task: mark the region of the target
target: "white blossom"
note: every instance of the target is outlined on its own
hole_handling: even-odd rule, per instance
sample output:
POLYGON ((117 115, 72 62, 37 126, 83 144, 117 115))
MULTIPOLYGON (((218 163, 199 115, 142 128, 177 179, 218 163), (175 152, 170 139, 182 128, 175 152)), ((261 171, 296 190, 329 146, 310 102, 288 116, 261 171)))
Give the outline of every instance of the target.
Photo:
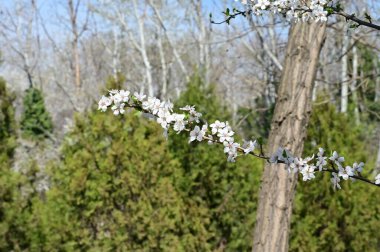
POLYGON ((129 97, 130 93, 129 91, 121 90, 119 92, 120 97, 122 101, 123 102, 127 102, 129 101, 129 97))
POLYGON ((360 173, 363 171, 364 163, 362 162, 361 161, 358 165, 356 162, 352 165, 354 166, 352 167, 354 171, 356 171, 360 173))
POLYGON ((300 170, 302 170, 304 164, 304 160, 303 160, 299 158, 296 157, 292 160, 294 161, 290 163, 287 167, 289 173, 291 172, 295 173, 299 171, 300 170))
POLYGON ((110 108, 113 110, 114 115, 124 114, 125 112, 124 108, 125 104, 123 103, 118 103, 114 105, 110 108))
POLYGON ((161 108, 162 108, 170 112, 174 111, 173 110, 174 104, 169 101, 166 101, 161 103, 161 108))
POLYGON ((349 177, 354 175, 353 169, 349 166, 346 166, 346 168, 340 167, 339 166, 339 171, 338 175, 344 179, 345 180, 347 180, 349 177))
POLYGON ((196 111, 194 106, 187 105, 184 107, 179 109, 181 110, 190 112, 189 113, 189 121, 191 122, 196 121, 194 122, 199 123, 199 120, 202 115, 202 114, 196 111))
POLYGON ((233 152, 237 152, 237 148, 241 147, 240 146, 240 144, 234 142, 230 142, 224 141, 226 142, 223 142, 224 147, 225 146, 224 148, 224 152, 227 153, 233 152))
POLYGON ((195 111, 190 111, 190 115, 189 120, 191 122, 196 121, 194 122, 199 123, 199 120, 202 115, 202 114, 194 110, 195 111))
POLYGON ((319 157, 323 157, 324 155, 324 149, 323 148, 319 148, 318 151, 317 157, 318 156, 319 157))
POLYGON ((323 148, 319 148, 319 152, 317 154, 317 159, 316 166, 318 167, 319 171, 322 171, 325 166, 327 165, 327 160, 326 162, 327 157, 324 156, 324 150, 323 148))
POLYGON ((169 111, 165 110, 161 110, 158 112, 158 116, 157 121, 164 129, 167 129, 169 124, 173 121, 173 117, 170 113, 169 111))
POLYGON ((231 148, 227 154, 228 154, 227 161, 230 162, 235 162, 237 155, 237 148, 231 148))
POLYGON ((265 10, 266 8, 270 6, 271 2, 270 4, 269 0, 258 0, 257 5, 256 3, 255 7, 261 9, 261 10, 265 10))
POLYGON ((378 185, 380 184, 380 174, 378 174, 375 178, 375 184, 378 185))
POLYGON ((332 178, 330 180, 333 185, 333 189, 336 190, 336 188, 341 189, 340 183, 339 185, 340 180, 339 176, 335 173, 332 173, 332 178))
POLYGON ((327 0, 312 0, 311 3, 311 7, 312 5, 311 9, 313 6, 323 6, 327 4, 327 0))
POLYGON ((230 128, 226 127, 221 130, 220 130, 218 134, 219 140, 222 143, 226 141, 229 142, 233 142, 234 138, 232 137, 234 134, 234 132, 229 130, 229 129, 230 128))
POLYGON ((308 160, 306 159, 304 159, 296 157, 294 158, 293 158, 292 162, 289 163, 288 167, 288 171, 291 172, 295 173, 299 171, 302 171, 307 164, 308 160))
POLYGON ((222 130, 226 125, 224 122, 219 122, 221 121, 217 120, 212 124, 210 125, 212 134, 214 134, 214 135, 222 130))
POLYGON ((315 166, 310 165, 306 164, 301 171, 301 173, 303 176, 303 181, 307 181, 312 179, 315 178, 314 171, 315 173, 315 166))
POLYGON ((335 151, 334 151, 332 156, 329 159, 334 162, 339 166, 341 166, 341 163, 344 162, 345 158, 344 160, 344 157, 340 157, 338 153, 335 151))
POLYGON ((123 102, 123 97, 119 94, 121 93, 116 93, 112 95, 111 94, 111 98, 115 105, 118 105, 123 102))
POLYGON ((183 119, 185 119, 185 115, 183 114, 175 114, 171 115, 173 116, 174 125, 173 126, 174 132, 175 130, 178 134, 179 133, 185 129, 186 121, 183 119))
POLYGON ((205 136, 207 129, 207 125, 203 125, 202 130, 198 125, 194 127, 194 128, 190 133, 190 138, 189 142, 191 142, 195 140, 200 141, 202 141, 204 136, 205 136))
POLYGON ((287 11, 286 14, 286 19, 290 22, 294 20, 296 22, 297 22, 299 18, 298 19, 298 14, 296 12, 295 13, 293 9, 291 9, 287 11))
POLYGON ((112 104, 112 100, 110 98, 106 97, 103 95, 98 104, 98 110, 102 110, 100 111, 105 112, 107 110, 108 106, 110 106, 112 104))
POLYGON ((325 22, 327 21, 327 11, 324 11, 323 7, 318 5, 316 5, 315 8, 314 7, 312 13, 315 17, 315 21, 318 22, 318 21, 325 22))
POLYGON ((208 130, 208 124, 207 123, 202 126, 202 130, 204 133, 205 134, 208 130))
MULTIPOLYGON (((314 158, 312 157, 308 157, 304 159, 296 157, 295 158, 291 157, 289 157, 287 158, 288 162, 285 161, 286 165, 287 164, 289 173, 290 172, 293 171, 293 173, 295 173, 299 170, 302 174, 305 173, 304 178, 306 175, 306 178, 310 177, 308 173, 312 171, 310 170, 308 170, 309 165, 308 162, 309 162, 314 158), (306 170, 306 171, 303 170, 307 169, 306 170)), ((312 172, 314 173, 315 166, 313 166, 313 168, 312 172)))
POLYGON ((146 97, 146 95, 141 92, 141 93, 134 92, 134 96, 138 101, 142 102, 146 97))
POLYGON ((143 102, 142 105, 143 109, 150 111, 153 115, 157 115, 159 111, 160 111, 162 107, 161 106, 161 101, 158 99, 154 97, 148 97, 148 100, 143 102))
POLYGON ((327 12, 324 8, 327 3, 327 0, 312 0, 309 4, 307 1, 291 0, 277 0, 273 1, 269 0, 255 0, 257 1, 249 0, 240 0, 241 4, 248 5, 254 15, 261 15, 264 11, 268 11, 276 13, 286 14, 288 20, 296 22, 301 21, 306 22, 311 19, 317 22, 319 21, 323 22, 327 21, 327 12))
POLYGON ((244 146, 243 145, 245 155, 250 154, 248 153, 254 152, 255 148, 256 148, 257 144, 256 140, 252 141, 250 141, 246 142, 244 146))

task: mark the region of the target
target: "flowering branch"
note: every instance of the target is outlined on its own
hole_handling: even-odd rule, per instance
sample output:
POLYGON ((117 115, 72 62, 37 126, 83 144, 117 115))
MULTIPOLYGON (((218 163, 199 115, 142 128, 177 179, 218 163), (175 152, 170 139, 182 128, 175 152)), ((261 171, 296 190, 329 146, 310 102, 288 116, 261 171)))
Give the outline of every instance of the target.
POLYGON ((363 20, 356 17, 355 14, 348 14, 344 12, 338 10, 334 10, 334 14, 342 16, 346 18, 346 20, 350 20, 358 24, 358 26, 362 25, 363 26, 369 27, 378 30, 380 30, 380 25, 374 24, 372 22, 370 17, 368 15, 367 19, 369 20, 368 22, 363 20))
POLYGON ((325 22, 327 21, 327 17, 331 15, 337 15, 345 17, 346 21, 351 20, 356 24, 351 26, 355 28, 360 26, 364 26, 379 30, 380 30, 380 25, 373 24, 370 16, 365 12, 365 17, 368 21, 359 18, 354 14, 349 14, 343 11, 341 6, 339 3, 334 6, 333 4, 327 5, 333 1, 329 0, 312 0, 309 4, 303 0, 290 1, 288 0, 277 0, 273 1, 267 0, 239 0, 242 4, 246 6, 248 10, 242 11, 235 8, 231 12, 228 7, 223 13, 226 17, 226 19, 217 23, 211 19, 211 23, 218 24, 226 23, 229 24, 231 20, 241 15, 245 17, 252 14, 259 16, 263 14, 265 11, 269 11, 275 14, 279 13, 286 17, 288 21, 300 22, 298 21, 306 22, 310 20, 325 22))
POLYGON ((104 112, 110 107, 114 115, 118 116, 125 113, 125 108, 135 109, 148 115, 159 123, 165 131, 166 136, 170 129, 174 130, 178 134, 182 132, 189 132, 189 143, 194 142, 203 142, 207 141, 210 144, 219 144, 224 146, 224 152, 227 156, 228 162, 234 162, 240 153, 265 160, 269 163, 275 164, 277 163, 284 164, 289 173, 300 173, 303 177, 303 181, 307 181, 315 178, 315 172, 327 172, 332 174, 331 181, 334 188, 341 189, 340 183, 341 179, 346 180, 359 180, 376 186, 380 186, 380 174, 377 175, 374 182, 365 178, 361 174, 364 166, 363 162, 353 164, 353 166, 343 166, 344 160, 335 150, 330 158, 327 157, 323 148, 320 147, 317 154, 303 159, 299 157, 294 157, 289 150, 280 147, 272 156, 264 155, 262 141, 253 140, 247 141, 242 145, 234 141, 234 133, 228 122, 222 122, 217 120, 210 125, 201 119, 202 114, 196 111, 194 106, 188 105, 179 109, 184 113, 173 113, 173 103, 166 101, 161 101, 153 96, 146 99, 146 95, 137 93, 131 95, 129 91, 121 90, 110 90, 108 97, 103 95, 98 104, 98 109, 104 112), (259 152, 256 150, 259 146, 259 152))

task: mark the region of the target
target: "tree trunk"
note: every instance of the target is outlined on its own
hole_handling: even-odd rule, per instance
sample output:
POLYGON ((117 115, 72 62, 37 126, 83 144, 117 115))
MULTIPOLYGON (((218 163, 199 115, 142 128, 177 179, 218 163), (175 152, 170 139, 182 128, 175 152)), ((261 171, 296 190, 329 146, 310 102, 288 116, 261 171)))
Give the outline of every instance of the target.
POLYGON ((380 74, 378 64, 378 58, 376 57, 374 57, 374 67, 375 85, 375 96, 374 101, 376 102, 380 101, 380 74))
POLYGON ((341 80, 342 81, 341 86, 341 113, 345 113, 347 112, 348 102, 348 84, 349 86, 348 79, 347 70, 348 62, 348 58, 347 54, 348 54, 347 50, 348 50, 349 39, 347 33, 343 35, 342 60, 341 80))
POLYGON ((148 95, 150 96, 154 96, 153 80, 152 73, 152 68, 150 60, 148 56, 145 34, 144 22, 143 18, 146 16, 140 16, 138 13, 138 8, 137 1, 133 0, 133 4, 135 16, 137 20, 139 34, 140 40, 140 45, 138 48, 141 54, 143 61, 145 67, 146 81, 148 88, 148 95))
MULTIPOLYGON (((325 24, 315 23, 310 24, 304 23, 298 23, 293 25, 290 31, 283 73, 278 92, 277 100, 269 138, 268 153, 274 153, 279 146, 289 149, 294 155, 301 156, 303 148, 303 142, 306 135, 306 128, 311 110, 311 98, 320 51, 325 37, 325 24)), ((254 232, 254 236, 253 251, 287 251, 293 198, 295 190, 297 175, 289 174, 281 165, 275 164, 266 164, 264 170, 260 192, 256 226, 254 232)))
MULTIPOLYGON (((378 149, 376 163, 374 175, 376 175, 380 173, 380 133, 379 134, 379 138, 378 136, 379 140, 378 145, 378 149)), ((378 130, 380 131, 380 129, 378 130)))
POLYGON ((78 42, 75 40, 73 43, 73 52, 74 56, 75 74, 75 80, 76 86, 79 90, 81 87, 81 80, 80 65, 79 61, 80 61, 79 57, 78 46, 78 42))
MULTIPOLYGON (((195 20, 198 27, 198 37, 199 59, 200 71, 207 87, 210 83, 210 78, 209 74, 211 64, 210 45, 209 45, 211 33, 211 29, 208 31, 203 19, 204 15, 203 14, 202 0, 193 0, 192 3, 194 7, 195 11, 194 16, 195 14, 195 20)), ((211 23, 208 24, 211 25, 211 23)))
POLYGON ((117 26, 114 26, 112 29, 113 38, 114 38, 112 51, 110 51, 112 54, 112 71, 114 79, 117 80, 118 78, 119 69, 120 65, 120 51, 119 47, 120 41, 119 43, 120 38, 117 30, 117 26))
POLYGON ((352 99, 355 106, 354 113, 356 126, 360 124, 360 122, 359 105, 357 91, 356 92, 357 87, 358 71, 358 51, 356 45, 354 45, 352 49, 353 57, 352 62, 353 60, 352 67, 352 78, 351 87, 352 99))
POLYGON ((81 78, 80 63, 79 50, 78 45, 80 36, 78 30, 77 18, 77 14, 79 2, 78 1, 75 7, 74 4, 72 0, 68 0, 68 5, 70 18, 71 30, 73 36, 72 45, 72 54, 74 67, 75 81, 76 86, 79 90, 81 87, 81 78))
POLYGON ((167 98, 167 89, 168 77, 167 65, 165 56, 164 47, 162 39, 162 32, 161 30, 163 30, 160 26, 159 29, 161 32, 158 34, 157 35, 157 42, 159 53, 161 65, 161 76, 162 80, 160 96, 162 96, 159 98, 167 98))

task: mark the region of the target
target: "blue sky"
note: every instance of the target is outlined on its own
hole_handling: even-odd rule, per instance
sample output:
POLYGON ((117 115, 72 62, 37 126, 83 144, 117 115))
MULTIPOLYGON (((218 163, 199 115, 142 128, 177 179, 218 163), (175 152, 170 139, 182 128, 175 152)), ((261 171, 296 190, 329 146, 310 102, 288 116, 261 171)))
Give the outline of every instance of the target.
MULTIPOLYGON (((69 28, 64 26, 69 22, 63 22, 57 17, 57 13, 61 18, 67 18, 68 16, 66 6, 68 0, 36 0, 40 13, 45 25, 50 33, 54 34, 55 36, 59 36, 62 32, 69 31, 69 28)), ((211 12, 215 21, 221 21, 224 17, 222 11, 226 8, 225 4, 231 8, 235 6, 242 6, 238 3, 233 0, 203 0, 205 20, 208 20, 210 11, 211 12)), ((14 9, 17 2, 30 2, 30 0, 0 0, 0 9, 4 8, 10 9, 14 9)), ((81 13, 79 13, 78 18, 80 24, 85 19, 86 15, 86 8, 80 8, 81 13)), ((99 0, 81 0, 82 3, 94 3, 99 2, 99 0)), ((242 18, 234 20, 238 22, 242 18)))

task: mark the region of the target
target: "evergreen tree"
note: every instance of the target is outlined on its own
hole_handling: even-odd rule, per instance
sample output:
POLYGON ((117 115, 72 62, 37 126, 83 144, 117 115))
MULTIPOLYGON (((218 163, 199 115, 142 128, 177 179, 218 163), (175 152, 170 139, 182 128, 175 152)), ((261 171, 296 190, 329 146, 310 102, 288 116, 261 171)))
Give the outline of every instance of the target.
MULTIPOLYGON (((299 184, 295 200, 295 207, 293 213, 291 239, 291 251, 378 251, 380 236, 378 231, 380 227, 379 217, 380 207, 377 200, 378 188, 363 183, 341 182, 342 190, 334 191, 331 185, 329 174, 319 174, 315 180, 299 184)), ((338 150, 345 158, 345 164, 352 166, 352 162, 359 161, 366 162, 366 175, 370 174, 374 159, 368 158, 372 156, 366 145, 368 133, 361 127, 355 126, 354 118, 336 112, 335 106, 325 104, 314 108, 310 122, 305 148, 305 156, 310 155, 315 152, 318 147, 324 147, 327 151, 338 150)))
POLYGON ((178 161, 173 159, 159 125, 137 115, 129 113, 117 119, 110 113, 92 112, 86 116, 78 116, 73 130, 67 137, 62 149, 62 160, 59 165, 51 167, 52 187, 47 194, 47 204, 41 211, 40 220, 42 231, 43 250, 84 251, 188 251, 207 250, 206 231, 201 224, 204 220, 190 214, 197 206, 197 202, 187 203, 175 186, 182 176, 178 161))
POLYGON ((240 122, 239 124, 240 126, 239 130, 247 137, 252 137, 256 139, 260 138, 267 139, 269 134, 271 121, 273 115, 274 109, 274 103, 268 107, 267 106, 264 101, 264 98, 258 97, 256 100, 256 109, 241 107, 238 110, 238 114, 240 122))
POLYGON ((53 126, 51 118, 48 112, 45 107, 43 96, 41 91, 33 87, 26 90, 26 94, 23 101, 24 109, 21 121, 21 127, 24 136, 34 139, 39 139, 47 137, 53 130, 53 126))
POLYGON ((9 94, 6 87, 6 83, 4 79, 0 78, 0 163, 5 163, 3 162, 9 163, 12 159, 15 147, 16 147, 16 126, 14 118, 14 109, 12 103, 14 99, 13 95, 9 94))
POLYGON ((28 208, 29 202, 29 195, 26 190, 27 185, 26 181, 27 177, 12 170, 13 159, 16 146, 16 124, 14 118, 14 109, 12 103, 15 97, 7 91, 5 80, 0 79, 0 175, 0 251, 19 251, 28 248, 29 244, 26 237, 28 232, 27 227, 27 220, 31 213, 28 208))
MULTIPOLYGON (((251 236, 254 223, 258 187, 262 164, 259 160, 248 157, 243 158, 234 163, 228 163, 226 156, 223 152, 223 147, 219 145, 209 145, 202 143, 188 143, 188 134, 178 134, 172 133, 169 138, 171 150, 176 158, 180 160, 183 171, 183 177, 177 182, 186 201, 195 201, 203 210, 202 212, 194 213, 194 207, 187 210, 193 214, 200 214, 207 217, 201 224, 207 231, 206 242, 210 245, 209 249, 213 250, 224 247, 226 251, 247 251, 251 246, 251 236)), ((204 115, 204 119, 211 123, 216 120, 225 120, 229 119, 228 111, 221 104, 217 97, 213 86, 205 87, 202 80, 199 76, 194 76, 188 85, 187 89, 176 103, 176 107, 180 108, 186 105, 195 105, 196 110, 204 115)))
POLYGON ((10 220, 14 217, 14 213, 11 208, 15 199, 15 187, 17 184, 17 176, 11 170, 13 156, 16 145, 14 111, 12 104, 13 98, 7 91, 5 80, 0 79, 0 175, 0 246, 0 250, 4 250, 11 247, 9 245, 12 233, 11 229, 10 220))

